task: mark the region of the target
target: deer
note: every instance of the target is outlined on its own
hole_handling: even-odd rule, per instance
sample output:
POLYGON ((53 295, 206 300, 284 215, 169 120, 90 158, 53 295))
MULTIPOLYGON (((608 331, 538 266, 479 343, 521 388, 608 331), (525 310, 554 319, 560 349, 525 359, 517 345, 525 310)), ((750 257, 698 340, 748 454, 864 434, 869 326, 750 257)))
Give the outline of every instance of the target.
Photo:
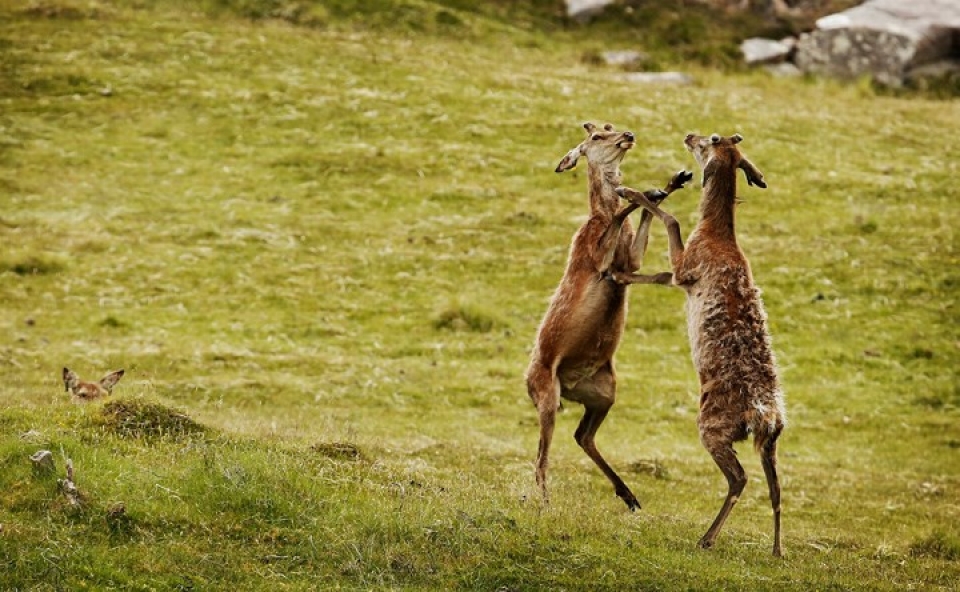
MULTIPOLYGON (((781 492, 777 469, 777 443, 786 423, 785 405, 760 290, 755 285, 750 265, 736 238, 735 223, 737 171, 742 169, 749 185, 767 188, 762 172, 740 152, 738 146, 744 138, 739 133, 728 137, 688 134, 683 143, 702 169, 702 193, 699 206, 700 220, 684 246, 677 220, 662 210, 645 194, 626 187, 619 188, 618 193, 632 203, 638 203, 658 217, 666 225, 672 271, 672 283, 685 291, 688 332, 693 362, 700 384, 699 410, 697 420, 701 442, 727 480, 728 492, 717 516, 698 543, 699 548, 710 549, 747 484, 746 474, 736 455, 734 443, 745 440, 752 433, 768 486, 774 521, 773 555, 779 557, 783 554, 781 539, 781 492)), ((644 279, 614 273, 614 280, 624 284, 645 283, 644 279)))
MULTIPOLYGON (((630 273, 634 283, 669 284, 672 276, 669 272, 650 275, 637 274, 646 251, 652 215, 644 209, 636 233, 627 217, 641 205, 631 203, 620 208, 620 199, 615 191, 621 180, 620 163, 628 151, 636 145, 636 138, 631 131, 616 131, 610 123, 601 129, 591 123, 584 123, 587 137, 563 157, 556 169, 557 174, 574 168, 580 158, 586 159, 590 215, 572 238, 565 270, 539 326, 525 377, 528 394, 537 410, 540 430, 535 475, 543 501, 548 503, 547 474, 549 451, 562 398, 584 405, 584 414, 574 435, 576 442, 612 483, 616 494, 632 512, 641 507, 638 499, 596 448, 595 435, 615 402, 616 394, 616 376, 613 359, 623 333, 627 307, 626 286, 613 281, 612 273, 630 273)), ((663 189, 654 189, 643 194, 648 203, 658 203, 692 179, 692 173, 680 170, 663 189)))
POLYGON ((76 401, 89 401, 110 395, 114 387, 126 372, 122 369, 108 373, 97 382, 89 382, 81 380, 77 374, 68 368, 64 367, 62 371, 62 376, 65 387, 65 391, 70 391, 76 401))

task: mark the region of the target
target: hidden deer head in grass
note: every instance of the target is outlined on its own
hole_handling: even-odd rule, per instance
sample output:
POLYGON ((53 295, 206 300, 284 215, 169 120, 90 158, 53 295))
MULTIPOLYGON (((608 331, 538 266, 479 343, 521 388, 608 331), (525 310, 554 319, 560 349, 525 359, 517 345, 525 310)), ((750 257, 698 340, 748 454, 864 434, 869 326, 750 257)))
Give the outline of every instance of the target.
POLYGON ((87 401, 110 395, 114 387, 126 372, 122 369, 108 373, 98 381, 94 382, 89 382, 81 380, 77 374, 64 366, 62 376, 66 391, 69 391, 78 400, 87 401))

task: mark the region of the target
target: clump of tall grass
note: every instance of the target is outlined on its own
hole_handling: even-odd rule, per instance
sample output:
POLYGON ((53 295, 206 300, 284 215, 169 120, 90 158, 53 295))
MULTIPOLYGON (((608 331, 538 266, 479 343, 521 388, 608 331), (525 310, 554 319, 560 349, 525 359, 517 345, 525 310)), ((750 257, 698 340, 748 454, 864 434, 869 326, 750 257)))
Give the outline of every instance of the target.
POLYGON ((435 328, 455 331, 490 332, 502 324, 495 314, 483 307, 470 303, 457 301, 452 303, 436 315, 433 323, 435 328))
POLYGON ((204 433, 207 429, 185 414, 158 403, 132 399, 118 399, 106 403, 102 409, 98 423, 104 429, 125 438, 147 439, 164 437, 176 439, 191 435, 204 433))
POLYGON ((7 272, 11 272, 19 276, 42 275, 48 275, 57 273, 65 269, 65 262, 59 257, 47 254, 24 254, 20 255, 9 256, 0 260, 0 273, 7 272))
POLYGON ((960 537, 944 532, 940 530, 936 530, 926 537, 916 541, 909 547, 911 555, 918 557, 926 557, 952 561, 960 559, 960 537))

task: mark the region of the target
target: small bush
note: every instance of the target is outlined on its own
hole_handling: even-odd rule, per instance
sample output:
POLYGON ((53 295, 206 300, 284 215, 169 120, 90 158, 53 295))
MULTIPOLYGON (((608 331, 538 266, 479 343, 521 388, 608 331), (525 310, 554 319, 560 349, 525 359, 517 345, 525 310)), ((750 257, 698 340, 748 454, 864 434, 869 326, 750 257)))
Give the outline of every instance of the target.
POLYGON ((0 260, 0 272, 12 272, 20 276, 37 275, 45 275, 57 273, 64 269, 64 265, 62 261, 55 257, 44 255, 28 255, 10 259, 0 260))
POLYGON ((669 472, 663 461, 656 459, 641 459, 634 462, 629 465, 629 470, 636 473, 649 475, 658 480, 669 480, 669 472))
POLYGON ((133 400, 113 400, 103 406, 101 420, 104 428, 123 437, 138 438, 149 438, 164 437, 179 438, 193 434, 205 433, 205 428, 184 414, 159 404, 133 400))
POLYGON ((337 442, 331 443, 318 443, 311 446, 311 450, 325 457, 337 460, 350 460, 354 461, 363 460, 364 456, 360 449, 355 444, 337 442))
POLYGON ((106 16, 103 8, 91 4, 86 6, 78 2, 50 0, 34 0, 22 11, 27 17, 57 20, 72 20, 97 19, 106 16))
POLYGON ((490 332, 500 324, 496 319, 493 314, 473 305, 456 303, 440 312, 434 322, 435 328, 459 331, 463 330, 475 332, 490 332))
POLYGON ((911 555, 919 557, 928 557, 952 561, 960 558, 960 538, 940 531, 934 531, 931 535, 910 545, 910 551, 911 555))

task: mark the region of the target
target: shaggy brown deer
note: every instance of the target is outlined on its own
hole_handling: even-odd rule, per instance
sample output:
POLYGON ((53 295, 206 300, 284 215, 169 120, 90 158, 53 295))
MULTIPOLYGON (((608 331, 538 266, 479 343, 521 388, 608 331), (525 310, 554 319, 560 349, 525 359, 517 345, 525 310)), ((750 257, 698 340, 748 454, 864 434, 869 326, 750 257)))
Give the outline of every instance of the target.
MULTIPOLYGON (((627 188, 619 188, 618 193, 654 212, 667 226, 673 283, 685 290, 689 337, 694 365, 699 375, 700 395, 698 422, 701 441, 727 479, 729 492, 716 518, 699 542, 700 547, 710 549, 747 483, 745 471, 738 460, 733 445, 752 433, 768 485, 774 517, 773 555, 782 556, 780 525, 780 486, 777 471, 777 442, 785 424, 785 408, 760 291, 755 286, 748 260, 737 243, 734 222, 737 202, 736 187, 737 169, 744 170, 748 184, 766 188, 762 173, 741 154, 737 146, 743 140, 739 133, 725 138, 715 134, 708 137, 689 134, 683 142, 703 170, 703 189, 700 204, 700 220, 684 248, 677 219, 662 211, 643 194, 627 188)), ((619 274, 614 277, 623 283, 633 283, 627 274, 619 274)))
POLYGON ((70 391, 77 400, 84 401, 92 400, 100 397, 110 395, 114 387, 123 376, 125 371, 123 369, 111 372, 106 375, 97 382, 90 382, 82 381, 76 373, 65 367, 63 367, 62 376, 66 391, 70 391))
MULTIPOLYGON (((589 122, 583 126, 588 137, 564 156, 555 172, 562 172, 573 168, 581 157, 586 159, 590 209, 590 216, 573 237, 565 272, 540 325, 526 376, 528 394, 539 412, 540 436, 535 477, 546 502, 548 498, 546 479, 549 451, 561 398, 581 403, 586 411, 575 433, 575 440, 614 485, 616 493, 632 511, 640 507, 636 497, 600 454, 594 442, 596 433, 615 401, 616 381, 613 359, 623 331, 627 304, 626 287, 611 280, 611 273, 630 273, 634 283, 670 283, 671 273, 644 276, 631 274, 641 266, 652 216, 644 210, 637 233, 633 231, 627 216, 641 206, 632 203, 620 209, 617 189, 621 179, 619 165, 628 150, 636 144, 635 136, 629 131, 618 132, 609 124, 601 130, 589 122)), ((659 202, 692 178, 692 174, 681 170, 663 190, 652 190, 644 194, 647 200, 659 202)))

